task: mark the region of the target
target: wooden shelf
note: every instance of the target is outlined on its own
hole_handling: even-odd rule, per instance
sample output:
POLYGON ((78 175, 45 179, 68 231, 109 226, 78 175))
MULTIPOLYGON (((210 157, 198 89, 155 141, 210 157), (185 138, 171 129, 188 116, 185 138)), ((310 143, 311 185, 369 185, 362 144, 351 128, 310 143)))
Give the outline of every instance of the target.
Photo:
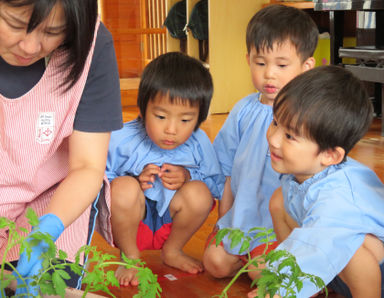
POLYGON ((287 6, 295 7, 301 9, 313 9, 314 7, 314 3, 311 1, 289 1, 291 2, 283 1, 274 1, 272 0, 270 3, 263 5, 266 6, 273 4, 281 4, 287 6))

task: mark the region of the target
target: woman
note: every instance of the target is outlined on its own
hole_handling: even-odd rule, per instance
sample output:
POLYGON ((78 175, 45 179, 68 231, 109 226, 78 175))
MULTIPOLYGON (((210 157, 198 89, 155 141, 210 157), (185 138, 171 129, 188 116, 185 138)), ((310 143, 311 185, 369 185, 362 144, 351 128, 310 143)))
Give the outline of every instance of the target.
MULTIPOLYGON (((30 229, 25 219, 25 209, 31 206, 41 217, 39 226, 40 230, 51 234, 56 241, 57 246, 68 253, 68 259, 73 261, 75 253, 81 245, 89 243, 94 223, 91 207, 102 187, 110 133, 122 126, 119 79, 112 39, 110 34, 97 18, 97 0, 0 0, 0 167, 0 216, 5 216, 30 229)), ((30 260, 21 255, 17 269, 25 276, 32 275, 40 268, 38 257, 43 247, 36 246, 30 260)), ((2 257, 7 241, 7 231, 0 231, 0 257, 2 257)), ((17 249, 8 253, 7 260, 19 260, 17 249)), ((75 287, 78 281, 72 280, 69 285, 75 287)), ((104 199, 109 203, 107 194, 104 199)))

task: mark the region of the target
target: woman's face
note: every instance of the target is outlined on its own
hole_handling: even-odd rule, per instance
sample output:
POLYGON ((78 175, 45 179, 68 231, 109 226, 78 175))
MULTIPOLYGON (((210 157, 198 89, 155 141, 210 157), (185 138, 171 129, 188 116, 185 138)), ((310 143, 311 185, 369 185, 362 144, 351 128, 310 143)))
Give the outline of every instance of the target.
POLYGON ((33 7, 29 6, 17 7, 10 6, 5 3, 0 1, 0 55, 4 61, 11 65, 18 66, 26 66, 31 65, 37 61, 49 55, 63 43, 65 36, 66 22, 64 12, 60 1, 57 2, 47 17, 31 32, 27 33, 27 29, 33 7))

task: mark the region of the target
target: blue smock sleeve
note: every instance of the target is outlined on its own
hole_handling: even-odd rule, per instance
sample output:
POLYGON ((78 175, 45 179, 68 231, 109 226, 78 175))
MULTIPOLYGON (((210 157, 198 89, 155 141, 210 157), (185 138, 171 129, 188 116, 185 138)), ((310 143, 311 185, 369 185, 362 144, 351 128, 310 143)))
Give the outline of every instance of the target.
POLYGON ((137 163, 140 159, 140 151, 136 150, 146 141, 146 135, 143 126, 139 120, 134 120, 123 124, 124 125, 122 129, 112 132, 109 145, 106 168, 106 174, 110 182, 118 176, 135 175, 141 174, 142 169, 137 168, 137 163))

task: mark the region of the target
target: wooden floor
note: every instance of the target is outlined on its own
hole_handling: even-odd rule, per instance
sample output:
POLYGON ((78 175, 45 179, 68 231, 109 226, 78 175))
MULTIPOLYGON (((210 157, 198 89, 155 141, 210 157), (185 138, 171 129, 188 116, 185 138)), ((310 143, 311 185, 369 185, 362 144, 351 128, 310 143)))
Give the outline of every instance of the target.
MULTIPOLYGON (((230 279, 217 280, 213 278, 206 273, 195 275, 187 274, 162 264, 159 251, 146 251, 142 253, 142 258, 156 275, 163 290, 162 297, 169 298, 201 298, 210 297, 221 292, 230 279), (170 280, 165 277, 166 274, 172 274, 177 280, 170 280)), ((351 152, 350 156, 367 165, 375 171, 382 181, 384 181, 384 138, 380 134, 380 121, 376 119, 368 133, 355 147, 351 152)), ((198 259, 202 258, 204 246, 206 238, 212 229, 216 221, 216 212, 212 212, 202 227, 196 233, 183 249, 186 253, 198 259)), ((211 140, 213 140, 226 118, 226 114, 210 115, 206 122, 202 124, 202 129, 207 133, 211 140)), ((246 276, 242 276, 231 288, 229 292, 229 297, 245 297, 250 289, 250 281, 246 276)), ((105 240, 96 233, 93 239, 93 244, 103 251, 118 256, 119 250, 108 245, 105 240)), ((126 287, 119 288, 113 288, 112 291, 117 297, 131 297, 138 291, 134 288, 126 287)), ((124 121, 128 121, 137 117, 137 108, 125 108, 123 112, 124 121)), ((342 297, 332 293, 329 297, 342 297)))

